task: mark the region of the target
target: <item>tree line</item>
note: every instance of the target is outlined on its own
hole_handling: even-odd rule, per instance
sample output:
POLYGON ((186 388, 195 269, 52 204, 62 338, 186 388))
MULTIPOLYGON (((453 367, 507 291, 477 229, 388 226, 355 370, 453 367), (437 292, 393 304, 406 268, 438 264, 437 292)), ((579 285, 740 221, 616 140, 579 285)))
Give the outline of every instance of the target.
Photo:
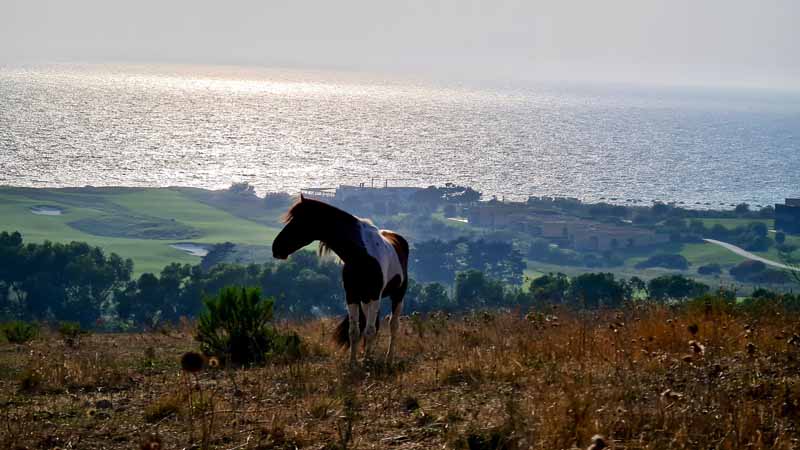
MULTIPOLYGON (((300 251, 287 261, 245 265, 219 264, 209 267, 174 263, 164 267, 159 274, 145 273, 133 280, 133 262, 84 243, 23 243, 21 234, 2 232, 0 236, 0 319, 75 321, 86 327, 106 325, 111 329, 139 326, 155 326, 163 322, 173 322, 184 316, 195 317, 202 311, 204 298, 215 295, 227 286, 258 287, 266 298, 274 298, 274 312, 277 318, 300 319, 341 314, 345 304, 341 278, 341 266, 334 262, 320 259, 312 252, 300 251)), ((698 297, 710 292, 709 286, 679 275, 662 276, 646 282, 638 278, 620 279, 609 273, 588 273, 571 278, 561 273, 548 274, 523 283, 508 283, 522 277, 522 268, 514 261, 515 251, 507 244, 482 241, 468 242, 426 241, 415 249, 417 278, 409 283, 406 311, 430 312, 437 311, 457 312, 493 308, 529 308, 558 304, 579 308, 619 307, 633 300, 674 301, 698 297), (511 263, 502 258, 512 255, 511 263)))

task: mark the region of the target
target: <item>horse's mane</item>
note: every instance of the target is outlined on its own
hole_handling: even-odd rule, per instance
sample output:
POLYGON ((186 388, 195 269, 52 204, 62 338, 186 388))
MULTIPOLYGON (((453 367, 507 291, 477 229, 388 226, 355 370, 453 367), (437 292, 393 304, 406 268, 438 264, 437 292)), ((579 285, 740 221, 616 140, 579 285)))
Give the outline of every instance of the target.
POLYGON ((312 199, 302 198, 293 203, 293 204, 282 217, 282 221, 284 224, 289 222, 295 218, 300 217, 311 216, 317 218, 332 218, 350 220, 357 220, 356 217, 334 206, 324 202, 312 199))
MULTIPOLYGON (((306 218, 324 220, 334 224, 350 224, 366 219, 360 219, 353 215, 336 207, 321 201, 300 197, 287 211, 282 217, 282 222, 285 224, 297 218, 306 218)), ((327 242, 320 241, 318 253, 320 257, 335 254, 327 242)), ((365 220, 371 224, 371 221, 365 220)))

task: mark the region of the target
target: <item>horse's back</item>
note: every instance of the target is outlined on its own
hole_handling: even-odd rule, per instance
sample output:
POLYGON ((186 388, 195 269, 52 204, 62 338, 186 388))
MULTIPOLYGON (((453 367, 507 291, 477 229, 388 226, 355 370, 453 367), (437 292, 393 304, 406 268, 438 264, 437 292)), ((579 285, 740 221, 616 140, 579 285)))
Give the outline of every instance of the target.
POLYGON ((409 245, 405 238, 398 234, 390 230, 380 230, 381 236, 393 246, 396 252, 405 273, 407 269, 407 264, 409 252, 409 245))
POLYGON ((362 240, 366 251, 380 265, 383 276, 383 288, 396 276, 400 277, 401 281, 405 281, 407 277, 405 260, 408 259, 401 256, 403 244, 397 237, 396 233, 380 230, 370 223, 366 222, 362 222, 361 227, 362 240))

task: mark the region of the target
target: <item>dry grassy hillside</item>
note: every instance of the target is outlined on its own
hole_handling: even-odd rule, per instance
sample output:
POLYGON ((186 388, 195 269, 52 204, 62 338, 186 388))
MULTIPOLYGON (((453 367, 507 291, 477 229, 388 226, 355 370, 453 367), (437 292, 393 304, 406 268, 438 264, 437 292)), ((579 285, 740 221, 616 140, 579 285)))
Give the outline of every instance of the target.
MULTIPOLYGON (((68 346, 54 333, 22 346, 0 345, 0 448, 60 449, 139 448, 289 449, 294 448, 332 449, 533 448, 552 449, 587 448, 595 434, 602 434, 606 445, 617 449, 798 448, 800 444, 800 321, 780 315, 765 315, 757 320, 700 307, 693 311, 674 312, 659 306, 638 310, 580 314, 557 310, 520 319, 510 314, 478 314, 464 318, 409 318, 403 322, 400 362, 390 368, 380 362, 349 372, 342 363, 346 357, 328 342, 333 323, 326 320, 291 326, 305 339, 307 354, 297 363, 278 363, 250 370, 206 366, 197 374, 181 371, 181 354, 196 348, 189 325, 174 330, 141 334, 98 334, 85 337, 77 347, 68 346)), ((383 329, 381 347, 387 348, 383 329)))

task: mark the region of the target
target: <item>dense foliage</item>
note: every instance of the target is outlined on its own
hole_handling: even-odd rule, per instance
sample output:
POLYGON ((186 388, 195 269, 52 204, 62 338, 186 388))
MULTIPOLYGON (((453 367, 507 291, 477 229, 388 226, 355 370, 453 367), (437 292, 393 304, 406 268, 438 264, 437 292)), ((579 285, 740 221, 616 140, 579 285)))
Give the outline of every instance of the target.
MULTIPOLYGON (((24 244, 19 233, 1 233, 0 239, 0 319, 73 321, 85 327, 101 322, 111 328, 135 326, 155 327, 164 322, 174 322, 184 316, 197 317, 203 309, 202 298, 216 295, 227 286, 255 286, 267 297, 274 299, 272 308, 276 317, 298 319, 341 314, 344 307, 344 293, 341 284, 341 265, 329 260, 320 260, 313 252, 299 251, 287 261, 245 265, 215 263, 213 251, 200 265, 169 264, 158 274, 145 273, 131 280, 132 263, 114 254, 107 256, 98 248, 83 243, 57 244, 24 244)), ((694 298, 709 292, 709 287, 681 275, 662 276, 646 283, 638 278, 620 279, 609 273, 588 273, 571 278, 559 273, 545 275, 522 284, 524 261, 513 245, 499 239, 445 241, 434 239, 417 243, 412 253, 412 276, 407 293, 405 311, 429 312, 438 311, 458 312, 489 308, 521 309, 559 304, 580 308, 616 307, 637 299, 671 302, 694 298)), ((729 273, 737 279, 760 283, 784 282, 790 279, 786 273, 766 267, 763 263, 747 261, 731 269, 729 273)), ((718 267, 706 267, 703 272, 714 273, 718 267)), ((660 259, 671 259, 676 255, 668 255, 660 259)))
POLYGON ((417 280, 424 282, 436 281, 450 283, 459 271, 476 270, 483 272, 489 277, 500 280, 509 284, 520 284, 525 266, 522 256, 509 241, 487 240, 483 239, 475 240, 459 239, 448 241, 434 239, 416 243, 411 254, 413 260, 411 265, 413 274, 417 280))
POLYGON ((205 354, 218 356, 236 365, 244 365, 263 362, 272 355, 299 354, 299 338, 295 335, 283 336, 272 326, 274 301, 270 299, 262 299, 258 288, 244 288, 228 287, 221 290, 217 296, 204 299, 204 310, 199 314, 196 338, 205 354))
POLYGON ((729 270, 729 273, 738 281, 754 283, 777 284, 787 283, 791 281, 791 276, 784 271, 768 268, 766 264, 760 261, 747 260, 740 263, 729 270))
POLYGON ((672 299, 687 299, 701 296, 705 294, 709 291, 709 286, 679 275, 666 275, 650 280, 647 286, 649 298, 661 301, 672 299))
POLYGON ((205 271, 199 266, 172 264, 164 268, 159 277, 145 273, 137 281, 132 281, 119 293, 117 310, 121 318, 132 320, 136 323, 155 324, 161 321, 174 321, 183 316, 196 316, 202 308, 200 299, 205 295, 214 295, 226 286, 234 285, 259 287, 264 295, 275 299, 275 313, 283 317, 304 318, 338 313, 344 306, 344 294, 341 285, 341 266, 329 261, 320 261, 312 252, 298 252, 287 262, 269 262, 259 265, 254 264, 246 265, 219 264, 205 271))
POLYGON ((690 264, 684 256, 677 254, 659 254, 650 257, 640 263, 636 264, 636 268, 642 269, 645 268, 659 267, 680 270, 687 270, 690 264))
POLYGON ((116 292, 130 280, 133 267, 131 259, 124 260, 114 253, 107 256, 101 248, 78 242, 66 244, 46 242, 40 244, 30 243, 24 244, 21 234, 2 232, 0 236, 0 315, 26 320, 39 319, 58 319, 78 322, 84 325, 93 324, 116 292))
POLYGON ((0 325, 0 336, 8 342, 16 344, 23 344, 31 340, 37 336, 39 331, 38 326, 32 323, 15 320, 0 325))

